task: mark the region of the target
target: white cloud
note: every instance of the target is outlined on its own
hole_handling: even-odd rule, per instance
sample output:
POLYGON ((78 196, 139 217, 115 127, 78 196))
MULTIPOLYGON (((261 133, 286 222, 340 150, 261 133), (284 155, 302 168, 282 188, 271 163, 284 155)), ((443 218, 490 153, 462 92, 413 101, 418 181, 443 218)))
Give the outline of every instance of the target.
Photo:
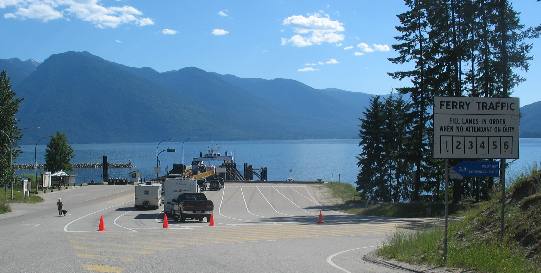
POLYGON ((390 51, 390 46, 385 44, 373 44, 373 48, 377 51, 383 52, 387 52, 390 51))
POLYGON ((220 10, 218 13, 218 15, 223 17, 227 17, 229 16, 228 11, 227 9, 223 10, 220 10))
POLYGON ((386 52, 390 51, 390 46, 385 44, 372 44, 372 46, 364 42, 360 42, 362 43, 357 44, 357 49, 358 47, 359 51, 354 53, 355 56, 361 56, 368 53, 381 52, 386 52))
POLYGON ((173 29, 165 28, 161 30, 161 33, 164 35, 176 35, 177 33, 177 31, 173 29))
POLYGON ((332 59, 328 59, 326 62, 325 60, 325 64, 336 64, 340 63, 334 58, 330 58, 332 59))
POLYGON ((307 66, 302 68, 301 68, 296 71, 301 72, 314 72, 320 70, 318 69, 317 69, 311 66, 307 66))
POLYGON ((4 18, 15 19, 31 19, 40 20, 45 22, 62 18, 69 20, 73 17, 91 23, 99 28, 114 28, 124 24, 132 24, 138 26, 145 26, 154 24, 152 19, 143 16, 143 13, 134 7, 126 5, 122 6, 106 6, 102 4, 100 0, 0 0, 0 9, 12 8, 15 10, 4 14, 4 18))
POLYGON ((342 49, 346 50, 350 50, 354 48, 354 46, 347 46, 342 49))
POLYGON ((290 44, 297 47, 306 47, 314 45, 319 45, 324 43, 339 44, 344 40, 344 35, 341 33, 345 31, 344 24, 337 20, 332 20, 327 14, 318 12, 307 16, 299 15, 294 15, 286 18, 282 21, 282 25, 293 27, 293 35, 289 38, 281 38, 281 44, 284 45, 290 44))
POLYGON ((44 22, 61 18, 63 17, 63 13, 55 9, 52 5, 44 3, 31 3, 29 4, 18 8, 12 13, 8 13, 4 14, 4 18, 9 19, 31 19, 40 20, 44 22))
POLYGON ((120 44, 124 43, 120 40, 116 39, 115 42, 119 44, 120 44))
POLYGON ((217 36, 221 36, 228 35, 229 33, 229 31, 223 29, 217 28, 215 29, 213 29, 211 33, 213 34, 211 35, 217 36))
POLYGON ((362 42, 357 45, 357 46, 362 52, 366 53, 370 53, 375 52, 373 51, 375 50, 366 43, 362 42))
POLYGON ((14 6, 24 1, 22 0, 0 0, 0 8, 5 8, 10 6, 14 6))
POLYGON ((360 56, 358 57, 365 55, 365 53, 363 52, 354 52, 355 57, 356 56, 360 56))
POLYGON ((323 61, 319 61, 310 63, 305 63, 303 68, 298 69, 297 71, 300 72, 310 72, 319 71, 318 66, 332 65, 339 64, 339 62, 337 59, 333 58, 329 58, 329 59, 323 61))

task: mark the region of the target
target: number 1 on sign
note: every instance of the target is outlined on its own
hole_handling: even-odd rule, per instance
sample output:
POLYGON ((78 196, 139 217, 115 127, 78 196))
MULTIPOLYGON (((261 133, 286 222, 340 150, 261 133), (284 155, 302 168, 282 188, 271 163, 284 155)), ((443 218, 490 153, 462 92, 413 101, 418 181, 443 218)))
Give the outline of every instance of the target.
POLYGON ((441 137, 440 148, 440 152, 443 153, 451 153, 452 151, 452 137, 448 136, 443 136, 441 137))

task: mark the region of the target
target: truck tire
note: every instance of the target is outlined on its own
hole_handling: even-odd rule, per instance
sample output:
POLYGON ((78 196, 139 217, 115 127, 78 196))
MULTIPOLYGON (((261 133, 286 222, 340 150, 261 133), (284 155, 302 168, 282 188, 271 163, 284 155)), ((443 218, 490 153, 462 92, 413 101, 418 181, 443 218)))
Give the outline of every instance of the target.
POLYGON ((180 222, 185 222, 186 220, 185 216, 181 213, 179 218, 180 222))

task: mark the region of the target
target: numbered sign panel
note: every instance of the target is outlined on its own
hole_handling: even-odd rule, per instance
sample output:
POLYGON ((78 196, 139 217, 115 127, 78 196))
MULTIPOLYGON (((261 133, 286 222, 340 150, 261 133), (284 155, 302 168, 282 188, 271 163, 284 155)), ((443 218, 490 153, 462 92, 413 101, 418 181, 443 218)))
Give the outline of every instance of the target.
POLYGON ((433 154, 434 158, 470 158, 474 159, 491 158, 500 158, 515 159, 519 158, 519 98, 481 98, 459 97, 436 97, 434 101, 434 141, 433 154))

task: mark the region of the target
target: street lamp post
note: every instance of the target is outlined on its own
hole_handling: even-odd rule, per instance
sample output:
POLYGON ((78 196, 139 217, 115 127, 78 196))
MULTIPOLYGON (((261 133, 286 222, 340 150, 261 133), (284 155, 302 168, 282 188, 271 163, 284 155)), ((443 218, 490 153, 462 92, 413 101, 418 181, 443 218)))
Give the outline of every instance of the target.
POLYGON ((185 142, 187 142, 191 139, 189 138, 186 139, 182 141, 182 155, 181 162, 184 166, 185 161, 184 163, 184 150, 185 152, 184 147, 185 142))
POLYGON ((164 152, 169 152, 167 153, 174 152, 175 152, 175 149, 171 148, 168 148, 163 150, 158 153, 157 152, 156 159, 156 179, 160 178, 159 177, 159 155, 164 152))

